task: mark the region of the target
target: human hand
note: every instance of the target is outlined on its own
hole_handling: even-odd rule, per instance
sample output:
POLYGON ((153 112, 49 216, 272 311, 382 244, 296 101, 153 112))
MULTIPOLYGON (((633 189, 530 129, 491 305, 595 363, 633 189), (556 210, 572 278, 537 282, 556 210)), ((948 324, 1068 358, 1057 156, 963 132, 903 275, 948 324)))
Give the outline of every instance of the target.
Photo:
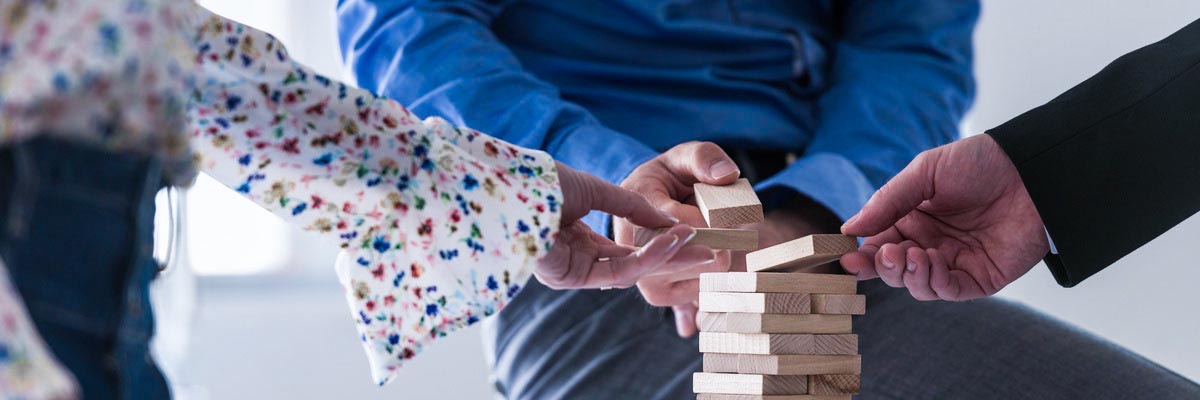
POLYGON ((685 245, 695 233, 694 229, 666 214, 658 211, 643 197, 561 164, 556 164, 563 193, 562 213, 558 237, 546 256, 538 261, 533 275, 540 281, 553 289, 619 287, 630 287, 642 276, 653 273, 667 273, 711 260, 715 257, 711 250, 703 246, 685 245), (653 228, 676 225, 665 234, 659 236, 640 248, 619 245, 591 230, 580 219, 592 210, 598 210, 626 219, 636 225, 653 228))
POLYGON ((1027 272, 1047 254, 1049 246, 1042 221, 1014 165, 992 138, 985 134, 962 140, 924 152, 871 197, 861 212, 843 225, 842 232, 847 235, 869 236, 858 251, 841 257, 843 268, 863 280, 878 276, 891 287, 906 287, 917 300, 967 300, 992 295, 1027 272))
MULTIPOLYGON (((695 202, 693 194, 693 184, 700 182, 716 185, 732 184, 740 173, 732 159, 715 144, 704 142, 689 142, 678 145, 640 166, 622 183, 623 187, 644 195, 653 206, 670 214, 689 225, 701 227, 707 226, 695 202)), ((727 271, 730 266, 730 253, 721 250, 712 261, 696 263, 689 268, 672 272, 660 272, 644 277, 638 281, 638 287, 650 305, 673 307, 678 331, 684 337, 691 336, 696 330, 695 318, 697 306, 700 273, 727 271)), ((614 235, 618 243, 632 244, 634 239, 634 226, 627 220, 613 219, 614 235)))

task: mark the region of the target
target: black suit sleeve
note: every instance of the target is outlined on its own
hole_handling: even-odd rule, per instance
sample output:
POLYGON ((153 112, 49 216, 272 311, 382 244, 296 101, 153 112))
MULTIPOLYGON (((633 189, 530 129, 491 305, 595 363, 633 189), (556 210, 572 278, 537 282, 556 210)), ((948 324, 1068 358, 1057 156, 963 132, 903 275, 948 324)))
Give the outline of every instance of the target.
POLYGON ((988 131, 1014 162, 1059 252, 1047 256, 1046 261, 1059 284, 1070 288, 1155 238, 1200 210, 1200 20, 1162 40, 1121 57, 1092 77, 1048 103, 988 131))

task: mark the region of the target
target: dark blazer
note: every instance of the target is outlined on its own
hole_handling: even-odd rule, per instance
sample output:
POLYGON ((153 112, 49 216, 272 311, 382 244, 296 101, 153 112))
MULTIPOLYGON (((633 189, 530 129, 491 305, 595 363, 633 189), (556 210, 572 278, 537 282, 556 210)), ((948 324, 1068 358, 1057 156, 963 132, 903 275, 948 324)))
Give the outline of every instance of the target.
POLYGON ((1058 255, 1050 254, 1045 259, 1059 284, 1070 288, 1165 232, 1200 210, 1200 20, 1160 41, 1121 57, 1097 74, 1048 103, 988 131, 1014 162, 1057 248, 1058 255))

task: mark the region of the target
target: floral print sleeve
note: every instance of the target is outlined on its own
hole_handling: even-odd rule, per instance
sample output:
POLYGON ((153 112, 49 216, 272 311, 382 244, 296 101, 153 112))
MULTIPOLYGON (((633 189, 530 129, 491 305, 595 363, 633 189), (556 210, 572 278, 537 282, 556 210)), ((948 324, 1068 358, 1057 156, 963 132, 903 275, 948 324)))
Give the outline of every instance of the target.
POLYGON ((547 252, 557 231, 561 195, 553 160, 543 152, 520 148, 472 130, 456 127, 439 118, 419 119, 394 101, 330 80, 291 60, 279 42, 263 32, 199 11, 194 37, 201 69, 189 110, 192 142, 200 169, 287 220, 333 239, 344 249, 336 266, 377 383, 386 383, 404 361, 416 355, 427 343, 501 310, 529 278, 536 260, 547 252))

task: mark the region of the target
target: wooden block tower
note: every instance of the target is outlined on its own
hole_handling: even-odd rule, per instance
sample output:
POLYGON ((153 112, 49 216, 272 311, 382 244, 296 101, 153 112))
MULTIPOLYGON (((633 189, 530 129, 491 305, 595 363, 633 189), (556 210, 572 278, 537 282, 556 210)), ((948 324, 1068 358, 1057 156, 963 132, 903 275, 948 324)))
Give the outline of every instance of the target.
MULTIPOLYGON (((809 236, 748 253, 745 258, 748 272, 702 273, 700 283, 699 346, 703 356, 703 371, 693 375, 693 388, 699 400, 847 400, 859 392, 861 365, 857 335, 852 333, 851 316, 865 313, 865 297, 856 293, 856 277, 849 275, 792 272, 835 261, 843 254, 856 250, 857 242, 852 236, 822 234, 809 236)), ((694 242, 705 244, 717 249, 754 250, 757 246, 750 246, 746 231, 727 228, 763 221, 762 206, 748 182, 743 179, 732 185, 720 188, 698 183, 695 188, 697 203, 709 225, 709 229, 700 229, 694 242)), ((654 235, 646 233, 638 242, 643 242, 654 235)))

